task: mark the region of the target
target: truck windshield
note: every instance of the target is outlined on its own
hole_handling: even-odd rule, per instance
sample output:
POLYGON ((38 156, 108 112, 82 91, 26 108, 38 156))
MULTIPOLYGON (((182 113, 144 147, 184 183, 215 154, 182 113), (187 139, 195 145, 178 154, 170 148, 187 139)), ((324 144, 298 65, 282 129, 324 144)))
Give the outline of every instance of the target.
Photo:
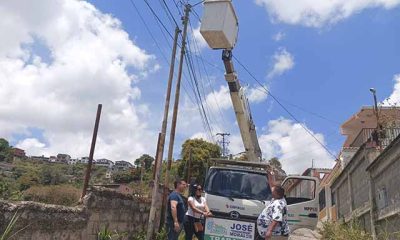
POLYGON ((220 169, 212 168, 209 172, 206 179, 205 186, 205 191, 210 194, 222 196, 231 198, 250 199, 258 200, 263 201, 271 199, 271 191, 269 186, 267 177, 265 174, 253 172, 242 170, 220 169))

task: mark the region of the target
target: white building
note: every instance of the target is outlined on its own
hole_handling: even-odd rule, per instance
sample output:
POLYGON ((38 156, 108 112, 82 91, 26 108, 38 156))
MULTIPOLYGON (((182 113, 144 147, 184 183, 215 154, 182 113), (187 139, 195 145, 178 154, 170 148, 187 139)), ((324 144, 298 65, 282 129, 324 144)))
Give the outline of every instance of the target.
POLYGON ((108 159, 97 159, 95 163, 97 166, 101 166, 111 168, 114 166, 114 162, 108 159))

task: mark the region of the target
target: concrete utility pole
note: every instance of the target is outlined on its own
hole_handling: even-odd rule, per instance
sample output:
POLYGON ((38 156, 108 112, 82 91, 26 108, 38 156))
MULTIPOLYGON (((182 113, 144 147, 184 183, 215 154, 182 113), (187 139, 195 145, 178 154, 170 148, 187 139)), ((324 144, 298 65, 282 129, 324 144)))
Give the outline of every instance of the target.
MULTIPOLYGON (((164 149, 166 132, 167 128, 168 115, 170 100, 173 76, 174 70, 178 36, 180 32, 178 26, 175 30, 175 34, 174 43, 171 59, 169 77, 167 87, 167 91, 164 110, 164 114, 161 133, 159 142, 158 147, 153 177, 154 175, 154 185, 153 190, 151 207, 150 212, 146 239, 149 240, 153 239, 155 225, 154 220, 155 222, 155 215, 157 210, 156 208, 157 202, 159 202, 158 196, 159 182, 161 170, 164 149)), ((166 187, 164 186, 164 192, 166 187)))
POLYGON ((222 145, 222 156, 225 157, 226 157, 226 156, 228 152, 227 146, 229 143, 230 142, 225 139, 226 136, 230 136, 230 133, 218 133, 215 135, 219 136, 218 135, 222 136, 222 143, 220 140, 220 142, 222 145))
POLYGON ((81 199, 81 202, 86 194, 90 178, 91 169, 93 160, 94 153, 97 137, 98 130, 100 119, 102 107, 102 104, 98 104, 97 112, 94 129, 92 139, 89 157, 89 159, 86 171, 82 193, 80 201, 81 199))
POLYGON ((163 197, 163 203, 162 201, 164 212, 164 217, 166 217, 167 209, 167 196, 168 192, 166 191, 169 186, 170 171, 171 169, 173 154, 173 149, 175 137, 177 119, 179 102, 181 82, 182 77, 183 65, 184 60, 185 56, 186 46, 187 30, 189 18, 189 14, 191 10, 191 4, 186 4, 185 7, 185 14, 182 20, 183 22, 183 31, 181 47, 179 63, 178 72, 178 76, 176 84, 174 104, 172 120, 169 143, 168 154, 168 159, 166 172, 164 185, 165 185, 163 197))

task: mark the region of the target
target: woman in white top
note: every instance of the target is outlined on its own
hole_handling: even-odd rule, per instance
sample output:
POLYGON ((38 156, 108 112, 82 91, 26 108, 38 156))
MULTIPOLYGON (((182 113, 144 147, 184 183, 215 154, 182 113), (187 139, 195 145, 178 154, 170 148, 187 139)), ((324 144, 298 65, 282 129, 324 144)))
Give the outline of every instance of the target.
POLYGON ((186 217, 184 225, 185 233, 185 240, 192 240, 194 234, 198 240, 204 240, 204 217, 208 217, 212 215, 207 205, 206 200, 202 195, 202 185, 194 185, 195 193, 188 198, 188 210, 185 217, 186 217))

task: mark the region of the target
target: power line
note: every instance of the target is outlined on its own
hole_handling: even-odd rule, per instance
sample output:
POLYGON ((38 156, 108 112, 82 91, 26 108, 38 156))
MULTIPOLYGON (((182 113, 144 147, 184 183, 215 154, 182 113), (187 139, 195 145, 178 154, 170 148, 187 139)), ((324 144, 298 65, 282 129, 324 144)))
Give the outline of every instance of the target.
MULTIPOLYGON (((176 20, 175 19, 175 18, 170 9, 168 5, 165 1, 166 0, 162 0, 164 4, 167 9, 168 12, 172 18, 177 28, 179 26, 176 20)), ((183 16, 179 10, 179 8, 175 2, 174 0, 174 2, 179 12, 180 16, 183 16)))
POLYGON ((209 131, 209 134, 213 142, 215 142, 210 124, 204 108, 203 102, 200 91, 199 91, 197 79, 196 75, 194 71, 193 66, 189 59, 188 58, 188 54, 185 54, 185 61, 187 66, 189 70, 189 74, 190 78, 194 83, 195 90, 196 94, 196 100, 197 98, 200 114, 202 115, 206 129, 209 131))
POLYGON ((150 30, 148 26, 146 21, 145 21, 136 5, 133 1, 134 0, 130 0, 130 2, 136 11, 141 20, 145 27, 147 31, 151 37, 155 44, 158 49, 159 49, 160 53, 164 59, 168 64, 169 66, 169 61, 163 52, 156 39, 150 30))
POLYGON ((235 56, 232 57, 242 66, 242 67, 260 86, 264 89, 266 93, 270 95, 282 108, 290 117, 294 120, 309 134, 314 138, 314 140, 320 144, 334 159, 337 159, 337 157, 320 141, 319 140, 313 133, 298 120, 284 105, 262 84, 261 83, 235 56))
MULTIPOLYGON (((144 1, 154 16, 162 26, 167 33, 168 33, 172 40, 174 37, 172 35, 161 20, 160 19, 153 9, 150 5, 147 0, 144 0, 144 1)), ((133 0, 129 0, 131 1, 133 0)))
MULTIPOLYGON (((201 57, 200 58, 196 58, 196 59, 200 59, 206 76, 206 80, 208 81, 208 85, 211 91, 211 94, 213 97, 219 113, 223 122, 226 122, 224 116, 220 107, 218 101, 216 97, 215 90, 211 82, 209 75, 205 66, 205 62, 203 58, 201 57)), ((197 51, 198 55, 200 55, 201 56, 200 49, 197 42, 196 38, 193 37, 194 36, 194 32, 193 27, 191 23, 191 21, 189 21, 190 27, 192 32, 192 38, 194 43, 195 49, 196 47, 195 51, 197 51)), ((196 53, 195 56, 197 56, 196 53)), ((220 125, 223 126, 223 124, 220 125)))
MULTIPOLYGON (((188 49, 192 51, 188 52, 188 58, 192 65, 193 65, 193 69, 198 71, 200 78, 198 79, 197 77, 195 78, 197 86, 200 86, 201 92, 203 96, 203 100, 202 101, 205 106, 206 111, 210 117, 210 120, 212 116, 214 119, 218 119, 213 115, 214 112, 210 110, 210 107, 206 99, 207 94, 205 93, 205 89, 203 81, 203 77, 202 73, 200 69, 200 64, 198 60, 198 58, 196 58, 196 61, 194 61, 192 56, 193 54, 191 41, 188 41, 188 49), (194 68, 194 62, 196 63, 197 67, 198 68, 194 68)), ((191 25, 191 22, 189 21, 190 26, 193 33, 193 29, 191 25)), ((196 39, 191 38, 194 40, 196 39)))
POLYGON ((194 7, 204 2, 204 0, 201 1, 192 5, 192 7, 194 7))

